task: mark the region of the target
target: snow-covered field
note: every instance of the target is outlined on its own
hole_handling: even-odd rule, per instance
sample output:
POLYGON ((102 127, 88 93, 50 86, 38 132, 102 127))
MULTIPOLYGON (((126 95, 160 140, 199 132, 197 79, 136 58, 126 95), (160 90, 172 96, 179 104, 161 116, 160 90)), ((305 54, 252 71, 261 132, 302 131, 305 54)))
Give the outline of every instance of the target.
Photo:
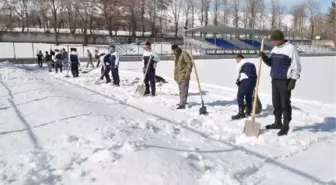
MULTIPOLYGON (((276 137, 276 131, 263 131, 258 138, 247 138, 242 133, 244 121, 230 121, 230 116, 236 112, 237 106, 235 101, 236 91, 234 80, 235 62, 231 60, 196 60, 203 89, 204 98, 209 112, 208 116, 198 116, 200 99, 197 93, 197 88, 193 77, 190 90, 189 108, 183 111, 176 111, 175 107, 178 100, 178 93, 176 85, 171 79, 173 75, 173 61, 161 61, 156 73, 168 79, 170 83, 158 85, 158 96, 138 99, 133 98, 136 83, 141 76, 141 64, 123 62, 120 67, 121 87, 119 88, 104 84, 98 85, 93 84, 99 74, 99 68, 87 74, 81 74, 79 79, 64 78, 65 72, 61 74, 48 73, 45 69, 41 70, 34 66, 14 66, 4 63, 0 64, 0 185, 72 185, 76 184, 113 185, 197 185, 281 185, 285 184, 294 185, 336 184, 336 139, 335 124, 336 118, 335 85, 335 57, 302 58, 303 74, 293 94, 293 118, 289 135, 284 137, 276 137)), ((263 126, 273 122, 270 89, 269 69, 263 66, 260 95, 264 110, 256 119, 263 126)))

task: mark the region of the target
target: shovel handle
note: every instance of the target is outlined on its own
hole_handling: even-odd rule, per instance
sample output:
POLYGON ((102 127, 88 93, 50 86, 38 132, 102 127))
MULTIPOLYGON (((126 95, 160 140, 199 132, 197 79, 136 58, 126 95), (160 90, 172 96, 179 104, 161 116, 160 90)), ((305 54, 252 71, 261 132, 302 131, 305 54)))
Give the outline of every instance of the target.
POLYGON ((201 97, 202 105, 204 105, 203 97, 201 88, 199 78, 197 71, 197 70, 192 54, 192 49, 191 44, 189 41, 188 44, 189 47, 191 60, 193 64, 193 69, 194 67, 197 82, 200 96, 201 97))
MULTIPOLYGON (((258 95, 259 86, 261 73, 262 62, 262 58, 260 55, 259 59, 259 63, 258 70, 257 80, 256 87, 254 93, 254 101, 253 106, 252 119, 253 124, 255 120, 256 107, 257 103, 258 95)), ((264 39, 262 39, 261 44, 261 46, 260 51, 263 52, 264 48, 264 39)))

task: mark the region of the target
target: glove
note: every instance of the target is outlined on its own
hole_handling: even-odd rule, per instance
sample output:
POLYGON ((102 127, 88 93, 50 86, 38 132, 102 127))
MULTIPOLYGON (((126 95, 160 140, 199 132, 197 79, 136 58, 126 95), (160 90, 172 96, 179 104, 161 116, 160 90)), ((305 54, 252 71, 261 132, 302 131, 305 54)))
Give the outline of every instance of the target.
POLYGON ((288 83, 288 91, 292 91, 295 87, 296 81, 295 79, 290 79, 288 83))
POLYGON ((263 57, 262 58, 266 57, 266 54, 265 53, 261 51, 259 54, 259 57, 263 57))
POLYGON ((242 83, 238 80, 236 82, 237 87, 238 86, 242 83))

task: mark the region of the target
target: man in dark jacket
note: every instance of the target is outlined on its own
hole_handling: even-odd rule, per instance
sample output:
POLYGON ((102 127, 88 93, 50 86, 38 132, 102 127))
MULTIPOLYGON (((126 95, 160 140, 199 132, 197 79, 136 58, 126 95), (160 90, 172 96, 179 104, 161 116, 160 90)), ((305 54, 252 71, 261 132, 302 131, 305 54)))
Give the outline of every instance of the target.
POLYGON ((52 70, 52 57, 48 52, 47 50, 45 53, 45 60, 48 66, 49 70, 50 73, 52 70))
POLYGON ((190 77, 192 71, 193 65, 191 57, 188 52, 184 51, 181 49, 175 44, 172 47, 173 52, 174 50, 175 60, 174 78, 178 85, 180 97, 180 102, 178 105, 177 109, 185 109, 187 102, 188 93, 190 77))
POLYGON ((120 86, 119 83, 120 83, 118 70, 119 62, 119 57, 116 51, 115 50, 115 46, 111 46, 111 50, 110 50, 109 54, 105 55, 103 60, 105 69, 104 70, 104 76, 106 79, 107 80, 106 83, 110 83, 111 82, 110 75, 109 76, 110 71, 112 72, 113 82, 114 85, 116 86, 120 86))
POLYGON ((73 75, 73 78, 75 78, 79 77, 79 68, 80 62, 79 57, 77 53, 77 49, 75 48, 71 48, 70 60, 71 66, 71 71, 73 75))
POLYGON ((301 65, 298 53, 294 45, 293 45, 284 39, 284 34, 280 30, 276 30, 271 33, 272 46, 274 46, 269 57, 263 51, 260 54, 265 64, 271 67, 272 87, 272 99, 275 119, 275 123, 270 125, 266 125, 266 129, 282 129, 278 132, 278 136, 287 135, 289 128, 289 124, 292 118, 291 97, 291 91, 295 88, 296 80, 300 78, 301 69, 301 65), (283 124, 282 121, 282 115, 283 117, 283 124))
POLYGON ((154 96, 156 95, 156 91, 155 72, 156 71, 155 69, 159 61, 159 57, 156 52, 152 50, 150 42, 146 42, 145 47, 145 51, 142 58, 144 64, 143 71, 145 74, 147 67, 148 69, 147 73, 144 79, 146 88, 145 95, 150 95, 154 96))
POLYGON ((58 68, 62 74, 63 64, 63 57, 62 52, 61 52, 57 49, 58 50, 54 50, 56 51, 55 58, 55 70, 57 74, 58 72, 58 68))
POLYGON ((246 60, 245 60, 243 55, 239 54, 236 58, 237 66, 237 78, 236 83, 238 87, 237 99, 238 105, 239 110, 237 115, 232 116, 232 120, 235 120, 245 118, 245 104, 244 99, 246 102, 246 115, 250 115, 252 111, 252 107, 253 93, 256 85, 257 77, 256 68, 254 64, 246 60))
POLYGON ((42 52, 41 49, 37 55, 37 59, 39 67, 42 68, 43 66, 43 59, 44 57, 42 52))
POLYGON ((65 70, 69 70, 69 61, 68 63, 69 58, 68 60, 69 56, 68 53, 65 49, 64 47, 62 51, 63 59, 63 69, 65 70))

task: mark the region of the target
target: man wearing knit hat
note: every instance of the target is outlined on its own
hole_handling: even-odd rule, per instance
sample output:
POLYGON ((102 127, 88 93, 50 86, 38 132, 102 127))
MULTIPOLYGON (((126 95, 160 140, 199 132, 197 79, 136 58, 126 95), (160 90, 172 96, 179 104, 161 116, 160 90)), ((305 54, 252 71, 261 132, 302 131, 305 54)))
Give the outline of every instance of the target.
POLYGON ((274 47, 271 52, 269 57, 263 52, 259 53, 265 64, 271 67, 272 89, 272 100, 274 111, 273 113, 275 117, 275 123, 266 126, 266 129, 280 129, 277 136, 287 135, 289 128, 289 124, 292 118, 291 97, 291 91, 295 88, 296 80, 300 78, 301 69, 301 65, 299 56, 295 46, 290 43, 284 39, 284 34, 280 30, 276 30, 271 33, 271 42, 274 47), (283 122, 281 121, 283 116, 283 122))
POLYGON ((177 109, 184 109, 186 108, 188 93, 190 77, 192 71, 193 65, 192 60, 190 54, 186 51, 184 51, 177 46, 179 45, 173 44, 172 47, 173 52, 174 50, 175 59, 174 78, 178 85, 180 97, 180 101, 178 105, 177 109))

